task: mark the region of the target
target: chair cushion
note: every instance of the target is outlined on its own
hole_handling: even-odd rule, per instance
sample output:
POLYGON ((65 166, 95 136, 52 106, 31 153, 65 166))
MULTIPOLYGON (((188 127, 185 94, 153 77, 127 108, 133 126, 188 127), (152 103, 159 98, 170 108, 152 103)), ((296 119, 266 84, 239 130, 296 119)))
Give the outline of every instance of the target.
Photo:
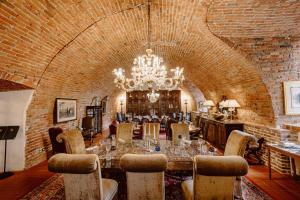
POLYGON ((187 180, 183 182, 182 182, 181 186, 183 191, 183 194, 185 198, 185 200, 192 200, 193 198, 193 180, 187 180))
POLYGON ((196 169, 196 173, 201 175, 210 176, 242 176, 247 174, 248 170, 248 165, 245 159, 240 156, 209 156, 199 155, 194 157, 194 164, 195 162, 194 168, 196 169))
POLYGON ((118 184, 115 180, 102 178, 103 194, 103 196, 104 200, 112 200, 116 194, 118 189, 118 184))
POLYGON ((59 173, 83 174, 88 174, 93 173, 96 169, 97 171, 97 166, 99 166, 99 160, 97 155, 93 154, 68 154, 60 153, 51 157, 48 161, 48 170, 52 172, 59 173))
POLYGON ((167 169, 167 157, 163 154, 153 154, 149 155, 133 154, 126 154, 121 157, 120 161, 120 165, 123 170, 131 172, 161 172, 167 169))

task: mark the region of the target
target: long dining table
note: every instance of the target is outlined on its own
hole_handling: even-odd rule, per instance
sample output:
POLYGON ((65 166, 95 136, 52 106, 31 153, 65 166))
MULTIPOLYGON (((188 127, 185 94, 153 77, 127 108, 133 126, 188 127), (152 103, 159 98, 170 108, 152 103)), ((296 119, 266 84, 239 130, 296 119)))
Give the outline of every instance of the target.
POLYGON ((118 144, 115 150, 111 150, 110 152, 106 152, 105 145, 99 146, 89 151, 89 153, 94 153, 99 155, 99 159, 103 170, 120 170, 120 159, 123 155, 127 153, 138 154, 165 154, 168 160, 167 171, 193 171, 193 157, 196 155, 221 155, 221 153, 214 148, 208 143, 203 140, 201 141, 193 140, 189 143, 185 143, 185 145, 179 146, 172 145, 172 142, 168 140, 159 140, 160 151, 155 151, 155 146, 147 146, 144 140, 133 140, 131 144, 118 144), (207 148, 203 148, 204 142, 207 148))

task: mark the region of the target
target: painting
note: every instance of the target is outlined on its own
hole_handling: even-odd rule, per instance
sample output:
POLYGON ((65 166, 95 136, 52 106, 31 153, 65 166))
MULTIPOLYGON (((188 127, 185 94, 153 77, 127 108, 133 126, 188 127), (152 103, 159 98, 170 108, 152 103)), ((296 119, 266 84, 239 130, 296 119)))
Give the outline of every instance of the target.
POLYGON ((300 81, 288 81, 284 82, 284 88, 285 106, 285 114, 288 115, 300 115, 300 81))
POLYGON ((76 120, 76 113, 77 109, 76 107, 77 103, 76 99, 68 99, 62 98, 58 98, 56 99, 55 108, 56 110, 54 119, 56 123, 66 122, 67 121, 76 120))

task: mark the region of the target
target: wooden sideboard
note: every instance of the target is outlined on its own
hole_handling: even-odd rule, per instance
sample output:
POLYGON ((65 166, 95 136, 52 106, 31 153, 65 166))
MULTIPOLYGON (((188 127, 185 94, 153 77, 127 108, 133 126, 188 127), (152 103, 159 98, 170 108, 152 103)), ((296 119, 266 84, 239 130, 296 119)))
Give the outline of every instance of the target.
POLYGON ((242 122, 229 120, 221 121, 205 117, 199 117, 199 125, 202 131, 204 138, 211 143, 216 146, 220 148, 224 149, 228 138, 230 133, 234 130, 239 130, 243 131, 244 127, 244 125, 242 122))

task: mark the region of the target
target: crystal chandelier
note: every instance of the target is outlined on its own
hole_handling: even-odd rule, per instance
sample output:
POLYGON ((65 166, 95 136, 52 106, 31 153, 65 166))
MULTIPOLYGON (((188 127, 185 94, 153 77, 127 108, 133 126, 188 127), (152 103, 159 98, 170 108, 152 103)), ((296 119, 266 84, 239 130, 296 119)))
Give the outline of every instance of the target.
POLYGON ((112 71, 115 76, 114 82, 118 88, 122 89, 126 91, 140 90, 144 91, 145 90, 174 90, 178 88, 182 83, 184 81, 183 68, 175 67, 177 68, 169 70, 173 73, 173 77, 168 77, 168 72, 166 68, 163 64, 163 59, 152 53, 154 52, 150 48, 150 34, 151 30, 150 21, 150 3, 148 2, 148 48, 145 55, 139 56, 134 59, 133 64, 131 71, 131 78, 125 78, 125 70, 121 68, 115 69, 112 71))
POLYGON ((155 92, 153 89, 152 92, 147 94, 147 96, 149 100, 151 103, 155 103, 159 98, 160 94, 155 92))

